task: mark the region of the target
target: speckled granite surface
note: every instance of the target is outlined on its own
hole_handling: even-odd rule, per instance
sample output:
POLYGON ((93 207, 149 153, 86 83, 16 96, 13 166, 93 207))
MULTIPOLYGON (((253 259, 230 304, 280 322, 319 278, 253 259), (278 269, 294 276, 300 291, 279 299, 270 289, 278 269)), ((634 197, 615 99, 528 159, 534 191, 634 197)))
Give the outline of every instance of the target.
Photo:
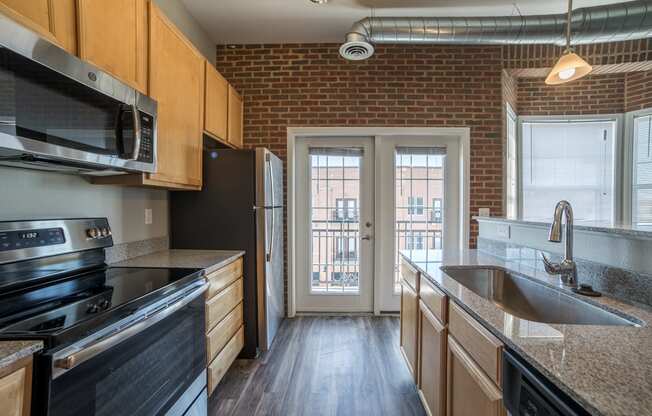
MULTIPOLYGON (((606 297, 581 299, 619 313, 628 315, 643 323, 642 327, 626 326, 565 325, 548 324, 524 320, 503 311, 493 303, 473 293, 440 270, 441 265, 493 265, 509 269, 550 286, 558 286, 557 279, 546 274, 523 267, 520 263, 507 261, 473 250, 457 253, 444 253, 424 250, 400 253, 428 278, 448 294, 452 300, 461 305, 488 329, 595 416, 652 415, 652 325, 652 309, 642 305, 631 305, 606 297)), ((571 296, 578 296, 564 289, 571 296)))
POLYGON ((42 349, 43 345, 42 341, 28 340, 22 341, 0 341, 0 369, 8 366, 21 359, 29 356, 42 349))
POLYGON ((244 251, 206 250, 169 249, 160 251, 146 255, 115 263, 111 263, 110 266, 117 267, 156 267, 179 268, 199 268, 204 269, 207 274, 244 255, 244 251))
POLYGON ((106 259, 107 263, 113 263, 130 259, 131 258, 142 256, 156 252, 167 250, 169 247, 169 236, 118 244, 105 249, 106 259))

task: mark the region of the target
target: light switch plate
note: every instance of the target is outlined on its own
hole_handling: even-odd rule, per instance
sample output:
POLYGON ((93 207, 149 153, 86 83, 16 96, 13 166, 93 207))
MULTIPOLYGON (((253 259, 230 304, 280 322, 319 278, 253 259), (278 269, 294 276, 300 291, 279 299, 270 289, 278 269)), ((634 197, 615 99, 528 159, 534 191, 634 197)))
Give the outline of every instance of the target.
POLYGON ((489 217, 490 215, 490 208, 479 208, 479 216, 485 217, 489 217))
POLYGON ((145 211, 145 224, 147 225, 151 225, 153 221, 153 216, 152 209, 150 208, 146 208, 145 211))

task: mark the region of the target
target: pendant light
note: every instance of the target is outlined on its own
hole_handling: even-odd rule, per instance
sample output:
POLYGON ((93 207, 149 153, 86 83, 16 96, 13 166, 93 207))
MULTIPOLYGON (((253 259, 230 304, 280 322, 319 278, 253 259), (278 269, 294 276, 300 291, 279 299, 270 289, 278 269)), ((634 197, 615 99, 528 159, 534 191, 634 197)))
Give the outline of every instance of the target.
POLYGON ((546 78, 545 83, 549 85, 556 85, 572 81, 583 77, 589 74, 592 70, 592 66, 575 53, 570 45, 571 35, 572 0, 568 1, 568 11, 566 37, 566 48, 563 54, 559 59, 546 78))

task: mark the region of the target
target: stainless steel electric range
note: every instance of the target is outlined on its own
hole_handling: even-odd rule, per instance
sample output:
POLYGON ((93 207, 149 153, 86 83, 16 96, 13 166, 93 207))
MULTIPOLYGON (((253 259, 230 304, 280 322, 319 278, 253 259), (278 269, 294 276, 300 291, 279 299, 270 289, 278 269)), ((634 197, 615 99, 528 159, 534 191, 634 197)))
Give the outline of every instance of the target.
POLYGON ((207 403, 206 391, 204 323, 205 307, 202 294, 207 287, 201 270, 157 268, 118 268, 105 265, 105 248, 113 245, 110 227, 106 218, 0 222, 0 339, 42 339, 46 348, 35 357, 32 409, 35 415, 59 416, 64 415, 205 415, 207 403))

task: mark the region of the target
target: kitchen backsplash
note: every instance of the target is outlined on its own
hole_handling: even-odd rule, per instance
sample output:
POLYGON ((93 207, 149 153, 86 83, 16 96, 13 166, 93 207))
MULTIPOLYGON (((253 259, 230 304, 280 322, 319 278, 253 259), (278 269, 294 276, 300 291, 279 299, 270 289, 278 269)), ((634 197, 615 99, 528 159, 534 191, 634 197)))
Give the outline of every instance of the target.
POLYGON ((169 236, 164 237, 161 237, 143 240, 117 244, 105 250, 106 252, 106 262, 110 264, 122 261, 160 251, 169 249, 169 236))
MULTIPOLYGON (((652 275, 610 266, 575 257, 578 274, 579 284, 590 284, 594 289, 624 301, 641 303, 652 306, 652 275)), ((478 250, 483 252, 529 268, 535 272, 545 273, 541 255, 544 254, 556 262, 560 254, 517 244, 482 237, 482 231, 478 240, 478 250)))

